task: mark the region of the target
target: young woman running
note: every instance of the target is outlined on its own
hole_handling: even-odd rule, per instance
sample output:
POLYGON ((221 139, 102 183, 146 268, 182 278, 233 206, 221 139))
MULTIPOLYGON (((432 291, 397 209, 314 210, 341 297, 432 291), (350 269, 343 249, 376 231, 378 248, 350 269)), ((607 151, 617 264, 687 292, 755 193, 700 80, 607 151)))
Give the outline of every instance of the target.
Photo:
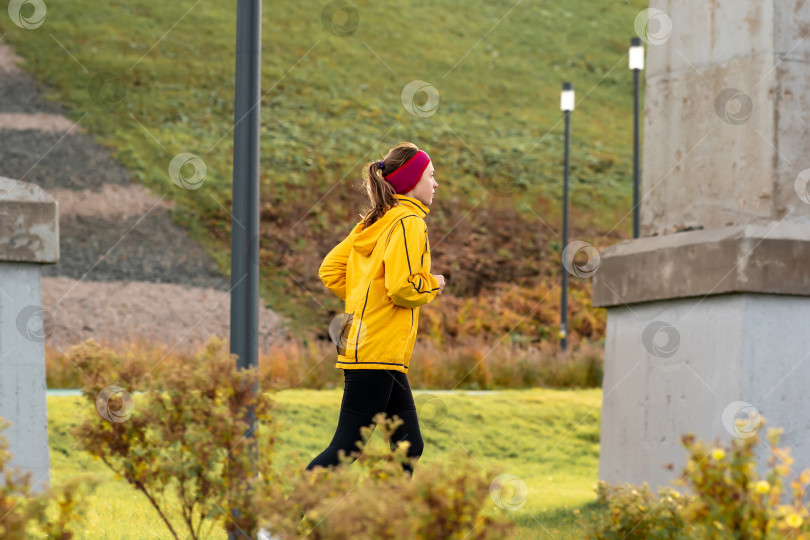
POLYGON ((407 377, 408 366, 417 333, 419 307, 432 301, 445 288, 444 276, 430 274, 431 261, 427 230, 425 222, 437 183, 429 156, 411 143, 401 143, 390 150, 382 160, 367 164, 364 170, 365 187, 372 207, 346 238, 328 253, 319 269, 319 275, 324 284, 345 302, 342 325, 336 340, 338 357, 336 367, 344 370, 344 390, 337 428, 330 445, 308 465, 307 469, 337 465, 341 448, 349 456, 358 449, 355 443, 361 439, 361 427, 373 425, 374 415, 383 411, 390 417, 396 415, 404 421, 394 433, 391 442, 392 449, 402 440, 410 442, 407 454, 410 462, 402 467, 410 474, 423 449, 416 408, 407 377))

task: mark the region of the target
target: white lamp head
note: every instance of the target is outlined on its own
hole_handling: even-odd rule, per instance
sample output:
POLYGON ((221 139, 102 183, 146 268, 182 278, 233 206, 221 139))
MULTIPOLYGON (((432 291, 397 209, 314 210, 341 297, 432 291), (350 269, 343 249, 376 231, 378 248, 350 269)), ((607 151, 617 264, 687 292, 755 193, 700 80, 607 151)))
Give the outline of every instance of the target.
POLYGON ((644 70, 644 49, 641 38, 635 37, 631 39, 631 44, 629 52, 629 68, 632 70, 644 70))
POLYGON ((572 83, 568 82, 564 82, 562 87, 561 100, 561 111, 573 111, 575 106, 575 97, 572 83))

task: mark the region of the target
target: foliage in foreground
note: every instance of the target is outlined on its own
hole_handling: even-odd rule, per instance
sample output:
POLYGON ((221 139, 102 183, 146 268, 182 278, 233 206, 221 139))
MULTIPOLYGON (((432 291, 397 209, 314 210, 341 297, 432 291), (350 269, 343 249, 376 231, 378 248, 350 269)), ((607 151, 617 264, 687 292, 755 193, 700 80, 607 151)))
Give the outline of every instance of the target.
POLYGON ((227 532, 256 530, 256 517, 250 510, 250 487, 244 481, 255 461, 256 473, 268 479, 271 457, 267 451, 259 461, 252 459, 256 450, 273 448, 273 433, 265 427, 271 424, 272 401, 267 394, 254 392, 256 370, 237 370, 234 356, 228 354, 221 341, 212 338, 190 364, 170 363, 158 372, 151 363, 138 356, 117 357, 116 353, 90 340, 70 351, 74 362, 90 379, 81 391, 93 409, 83 423, 73 431, 81 447, 142 493, 158 513, 172 537, 199 539, 221 519, 227 532), (244 437, 250 427, 246 417, 251 409, 264 423, 251 439, 244 437), (183 516, 180 523, 170 517, 176 515, 183 516))
MULTIPOLYGON (((73 482, 58 490, 49 489, 32 496, 31 472, 23 472, 18 468, 11 468, 9 464, 12 457, 8 450, 9 445, 5 437, 0 436, 0 497, 0 540, 27 540, 33 530, 37 530, 56 540, 69 540, 74 538, 73 528, 81 519, 80 509, 85 490, 93 489, 94 483, 85 481, 82 486, 77 482, 73 482), (52 503, 57 509, 55 517, 49 516, 47 510, 52 503)), ((0 418, 0 433, 8 427, 9 423, 0 418)))
MULTIPOLYGON (((172 363, 159 370, 139 356, 118 357, 115 352, 90 340, 70 350, 71 358, 90 379, 82 391, 94 411, 73 434, 83 436, 80 446, 145 495, 173 537, 200 538, 215 527, 255 537, 260 525, 269 521, 275 530, 280 527, 290 534, 309 534, 309 538, 331 539, 354 538, 418 538, 422 537, 463 538, 505 538, 514 526, 507 520, 482 516, 493 471, 481 471, 460 457, 451 463, 434 463, 412 480, 400 468, 408 447, 398 445, 382 453, 364 452, 357 467, 340 466, 329 470, 305 471, 290 483, 292 493, 282 494, 281 481, 271 469, 276 443, 277 424, 271 415, 274 405, 269 393, 253 392, 258 380, 256 370, 238 370, 224 342, 212 338, 191 363, 172 363), (247 415, 251 408, 259 421, 254 439, 243 438, 248 429, 247 415)), ((387 446, 395 427, 379 416, 387 446)), ((369 429, 360 445, 368 443, 369 429)))
POLYGON ((587 538, 596 540, 631 539, 677 540, 684 539, 745 539, 768 540, 789 537, 796 540, 810 539, 810 519, 802 497, 810 481, 810 468, 789 480, 790 492, 786 492, 785 485, 793 461, 789 448, 777 448, 782 429, 770 429, 767 436, 772 448, 765 477, 761 479, 756 470, 755 446, 759 443, 759 435, 734 439, 730 446, 712 445, 696 440, 692 434, 683 435, 682 442, 689 454, 686 466, 676 485, 691 487, 691 493, 683 494, 672 488, 661 489, 656 498, 646 483, 641 487, 629 485, 612 486, 601 481, 596 485, 600 511, 594 514, 587 538))
POLYGON ((515 524, 500 516, 483 516, 482 511, 489 497, 490 485, 498 470, 480 470, 463 454, 419 468, 412 478, 400 465, 409 460, 407 456, 408 441, 391 444, 391 437, 402 421, 398 417, 388 418, 381 412, 374 419, 385 443, 382 450, 375 450, 368 442, 373 430, 369 427, 363 428, 363 440, 358 442, 358 450, 347 456, 341 452, 341 465, 331 468, 318 467, 305 473, 290 493, 281 499, 265 498, 262 514, 268 517, 272 532, 317 540, 380 539, 415 540, 429 538, 483 540, 512 538, 515 524), (356 458, 356 466, 348 466, 356 458))

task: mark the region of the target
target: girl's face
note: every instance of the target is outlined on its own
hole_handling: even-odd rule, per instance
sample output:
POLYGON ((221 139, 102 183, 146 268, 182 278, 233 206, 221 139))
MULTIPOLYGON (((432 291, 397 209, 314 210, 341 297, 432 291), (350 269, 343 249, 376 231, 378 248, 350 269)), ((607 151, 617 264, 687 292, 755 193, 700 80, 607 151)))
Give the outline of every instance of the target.
POLYGON ((404 195, 415 198, 430 208, 433 198, 433 193, 438 185, 434 178, 434 168, 431 161, 429 162, 419 181, 413 189, 404 195))

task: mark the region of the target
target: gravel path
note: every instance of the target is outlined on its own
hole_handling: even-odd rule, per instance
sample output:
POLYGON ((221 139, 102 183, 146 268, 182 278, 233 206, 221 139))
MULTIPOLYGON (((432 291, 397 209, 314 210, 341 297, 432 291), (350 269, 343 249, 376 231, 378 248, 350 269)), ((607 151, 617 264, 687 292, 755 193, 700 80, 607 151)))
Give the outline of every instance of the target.
POLYGON ((56 265, 43 267, 42 276, 63 276, 94 281, 133 280, 161 283, 175 283, 189 286, 210 287, 228 291, 229 283, 219 274, 216 264, 203 252, 202 248, 191 240, 183 230, 172 224, 166 210, 158 207, 153 205, 152 212, 115 219, 85 213, 71 216, 60 216, 60 262, 56 265))
MULTIPOLYGON (((191 353, 212 334, 227 339, 230 313, 230 296, 227 291, 170 284, 147 283, 142 281, 116 281, 106 282, 80 281, 63 277, 43 279, 43 305, 53 317, 53 331, 46 344, 66 352, 70 346, 90 338, 112 345, 143 339, 170 345, 178 353, 191 353)), ((259 316, 259 350, 266 350, 286 337, 281 330, 281 318, 271 310, 262 309, 259 316)))
POLYGON ((18 67, 19 59, 4 42, 0 41, 0 105, 2 112, 15 113, 43 113, 62 114, 61 107, 56 103, 49 102, 44 99, 34 78, 18 67))
POLYGON ((61 115, 44 113, 0 113, 0 129, 25 130, 31 129, 38 130, 45 132, 64 132, 68 131, 72 128, 82 132, 85 130, 80 125, 76 125, 68 119, 61 115))
MULTIPOLYGON (((172 223, 167 202, 133 181, 129 172, 107 154, 81 127, 63 116, 59 105, 45 101, 36 80, 18 67, 19 58, 0 40, 0 175, 37 184, 60 203, 60 263, 42 266, 43 308, 52 313, 54 330, 47 343, 63 350, 90 337, 109 344, 144 338, 188 351, 210 335, 229 336, 229 280, 220 274, 216 264, 182 227, 172 223)), ((259 340, 262 350, 287 337, 280 315, 261 307, 259 340)))
MULTIPOLYGON (((133 181, 128 171, 109 157, 105 149, 99 145, 88 135, 75 131, 65 133, 26 129, 10 129, 7 125, 0 133, 0 152, 2 152, 2 176, 37 184, 47 191, 56 188, 66 188, 74 190, 90 190, 99 191, 106 185, 132 185, 133 181)), ((5 112, 6 103, 0 101, 0 113, 5 112)))

